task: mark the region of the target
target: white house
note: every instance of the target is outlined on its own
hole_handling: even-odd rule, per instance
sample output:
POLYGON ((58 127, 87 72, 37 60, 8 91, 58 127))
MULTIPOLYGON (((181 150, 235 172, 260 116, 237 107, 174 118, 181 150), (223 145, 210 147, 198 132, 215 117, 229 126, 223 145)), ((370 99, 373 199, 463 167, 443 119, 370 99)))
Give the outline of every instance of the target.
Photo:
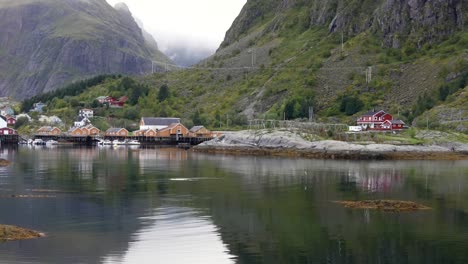
POLYGON ((180 118, 170 118, 150 117, 142 117, 140 123, 140 130, 147 130, 152 129, 156 131, 167 128, 168 127, 172 124, 179 124, 180 122, 180 118))
POLYGON ((0 128, 6 128, 7 126, 7 121, 5 117, 1 116, 0 117, 0 128))
POLYGON ((93 110, 89 109, 83 109, 79 110, 79 116, 90 118, 92 118, 94 113, 93 110))
POLYGON ((55 116, 48 116, 42 115, 39 117, 39 121, 43 123, 51 124, 58 125, 56 124, 61 124, 63 123, 61 119, 59 117, 55 116))
POLYGON ((80 116, 75 120, 74 125, 74 127, 78 128, 81 127, 85 127, 87 125, 91 123, 89 119, 85 117, 81 116, 80 116))

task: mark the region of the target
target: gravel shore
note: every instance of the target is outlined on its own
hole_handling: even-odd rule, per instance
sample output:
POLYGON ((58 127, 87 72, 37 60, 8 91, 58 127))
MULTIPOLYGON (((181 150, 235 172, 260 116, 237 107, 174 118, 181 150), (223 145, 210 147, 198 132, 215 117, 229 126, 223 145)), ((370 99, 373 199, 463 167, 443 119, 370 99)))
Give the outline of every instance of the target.
POLYGON ((366 144, 361 144, 332 140, 307 141, 301 135, 288 131, 281 131, 277 130, 273 131, 264 130, 256 131, 247 131, 227 132, 223 136, 201 144, 194 148, 196 152, 256 155, 266 155, 300 157, 334 159, 377 159, 381 160, 388 159, 430 159, 434 160, 443 159, 468 159, 468 144, 458 143, 448 143, 429 145, 403 145, 381 144, 372 143, 366 144))

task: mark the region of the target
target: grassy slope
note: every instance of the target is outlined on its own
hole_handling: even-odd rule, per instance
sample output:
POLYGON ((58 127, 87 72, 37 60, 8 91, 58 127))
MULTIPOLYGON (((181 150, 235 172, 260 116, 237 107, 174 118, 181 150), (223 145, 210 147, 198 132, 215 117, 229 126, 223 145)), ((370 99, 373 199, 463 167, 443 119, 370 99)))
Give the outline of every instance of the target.
MULTIPOLYGON (((437 89, 451 74, 466 71, 468 67, 468 32, 460 33, 432 46, 426 44, 418 50, 410 40, 400 49, 386 49, 381 47, 380 37, 367 32, 352 36, 345 36, 344 52, 341 52, 341 34, 329 34, 327 29, 321 27, 305 28, 298 20, 307 15, 302 9, 290 9, 281 19, 283 21, 275 31, 267 30, 267 25, 279 18, 268 15, 261 19, 236 42, 219 50, 217 54, 198 65, 199 69, 190 69, 156 74, 139 79, 150 87, 149 96, 140 99, 137 109, 141 115, 164 115, 181 116, 187 120, 192 119, 196 112, 200 114, 205 125, 219 128, 219 119, 224 124, 226 117, 232 122, 242 123, 245 115, 256 118, 282 118, 286 103, 294 98, 313 97, 315 110, 323 121, 337 121, 353 123, 354 117, 348 117, 339 111, 337 97, 344 94, 355 95, 365 103, 362 112, 372 108, 384 108, 394 113, 409 111, 419 95, 437 93, 437 89), (173 95, 170 99, 160 103, 155 100, 158 89, 164 83, 168 84, 173 95), (363 71, 369 66, 373 66, 373 81, 366 85, 363 71), (252 69, 252 48, 256 53, 256 61, 252 69)), ((102 87, 97 87, 80 96, 79 101, 88 100, 105 92, 102 87)), ((467 101, 463 99, 461 104, 467 101)))

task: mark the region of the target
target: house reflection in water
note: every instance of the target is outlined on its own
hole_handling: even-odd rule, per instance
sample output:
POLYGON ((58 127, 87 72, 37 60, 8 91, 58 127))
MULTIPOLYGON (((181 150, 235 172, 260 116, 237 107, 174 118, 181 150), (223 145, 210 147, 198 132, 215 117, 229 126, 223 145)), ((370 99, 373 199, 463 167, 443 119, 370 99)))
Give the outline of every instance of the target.
POLYGON ((358 169, 349 169, 348 177, 353 179, 356 183, 357 187, 364 191, 371 192, 380 192, 387 193, 400 188, 403 186, 403 178, 400 170, 394 168, 390 168, 382 169, 374 170, 370 169, 366 170, 358 169))

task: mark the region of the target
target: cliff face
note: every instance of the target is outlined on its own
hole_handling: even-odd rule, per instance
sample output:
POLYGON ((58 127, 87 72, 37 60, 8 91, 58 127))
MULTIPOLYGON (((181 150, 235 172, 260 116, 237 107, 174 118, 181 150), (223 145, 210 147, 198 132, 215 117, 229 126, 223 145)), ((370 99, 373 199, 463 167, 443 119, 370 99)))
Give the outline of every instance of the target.
POLYGON ((231 27, 227 32, 225 40, 221 47, 228 46, 245 34, 257 23, 266 17, 274 17, 267 30, 275 30, 278 24, 281 24, 284 13, 291 9, 298 8, 306 10, 307 15, 297 19, 296 23, 302 23, 309 26, 327 26, 330 32, 342 32, 349 35, 357 34, 369 30, 384 37, 386 46, 396 48, 400 46, 398 36, 405 36, 418 35, 420 42, 430 41, 440 39, 440 36, 447 36, 462 29, 466 20, 465 16, 468 12, 468 4, 462 5, 463 0, 331 0, 325 1, 319 0, 249 0, 231 27))
POLYGON ((56 89, 69 82, 86 77, 106 73, 142 74, 151 72, 151 60, 155 58, 168 61, 169 59, 153 48, 148 46, 143 36, 142 32, 129 12, 125 15, 110 6, 103 0, 20 0, 16 1, 0 0, 0 96, 11 96, 20 99, 36 94, 56 89))

